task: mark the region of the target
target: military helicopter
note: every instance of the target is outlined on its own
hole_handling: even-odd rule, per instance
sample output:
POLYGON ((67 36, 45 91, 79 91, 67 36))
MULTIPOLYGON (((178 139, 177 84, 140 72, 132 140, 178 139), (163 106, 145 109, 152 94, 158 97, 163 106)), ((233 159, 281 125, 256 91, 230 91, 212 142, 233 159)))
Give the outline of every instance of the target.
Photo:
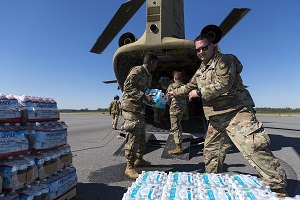
MULTIPOLYGON (((174 1, 166 0, 131 0, 122 4, 96 42, 90 51, 91 53, 101 54, 109 44, 137 11, 146 1, 146 29, 143 35, 138 39, 130 32, 123 33, 119 39, 119 47, 116 51, 113 57, 113 69, 117 80, 103 81, 105 83, 118 83, 119 88, 122 90, 124 83, 130 69, 134 66, 141 65, 145 54, 149 52, 154 52, 159 58, 159 65, 155 71, 153 77, 162 75, 171 77, 172 72, 176 70, 180 71, 184 70, 189 80, 199 67, 200 62, 196 55, 193 40, 189 40, 185 39, 184 17, 184 0, 178 0, 174 1)), ((209 25, 202 29, 201 33, 205 33, 211 36, 215 45, 251 10, 247 8, 234 8, 232 11, 219 26, 213 25, 209 25)), ((194 138, 200 138, 204 135, 207 125, 203 112, 201 101, 196 99, 189 103, 189 120, 183 122, 183 130, 185 133, 192 134, 194 138)), ((165 140, 161 133, 168 133, 169 128, 169 124, 165 123, 153 123, 153 109, 149 108, 146 111, 147 132, 152 134, 152 136, 158 140, 165 140)))

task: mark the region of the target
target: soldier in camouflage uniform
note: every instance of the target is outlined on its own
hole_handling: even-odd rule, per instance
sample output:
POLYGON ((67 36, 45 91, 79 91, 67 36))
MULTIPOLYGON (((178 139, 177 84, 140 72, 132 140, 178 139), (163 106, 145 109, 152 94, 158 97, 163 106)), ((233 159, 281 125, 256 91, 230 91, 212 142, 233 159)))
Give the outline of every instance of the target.
MULTIPOLYGON (((185 96, 177 96, 179 97, 168 98, 168 103, 170 106, 169 110, 170 116, 171 127, 170 131, 174 134, 174 140, 176 145, 176 149, 171 150, 167 152, 172 155, 181 154, 183 150, 182 149, 182 128, 181 123, 183 115, 184 114, 186 109, 187 97, 185 96)), ((168 92, 185 85, 180 81, 182 81, 182 77, 181 72, 176 71, 173 73, 173 77, 174 83, 168 86, 167 92, 168 92)))
POLYGON ((114 99, 110 104, 108 110, 109 110, 109 114, 112 115, 112 123, 113 129, 117 130, 117 127, 119 116, 121 113, 121 104, 119 100, 119 96, 117 94, 114 98, 114 99))
POLYGON ((265 131, 263 126, 256 118, 254 109, 254 103, 250 94, 243 84, 240 74, 243 67, 236 56, 228 54, 222 54, 214 50, 214 45, 211 39, 206 35, 201 35, 194 39, 197 55, 202 61, 200 67, 196 72, 188 84, 182 88, 176 89, 168 93, 168 95, 176 97, 181 95, 185 95, 189 93, 189 98, 197 97, 201 97, 203 103, 205 116, 209 119, 209 126, 205 137, 204 150, 204 159, 207 173, 218 173, 222 172, 223 163, 226 155, 234 144, 247 160, 257 171, 266 185, 269 185, 272 190, 282 197, 286 195, 285 189, 286 185, 286 174, 279 162, 268 148, 270 144, 270 139, 265 131))
POLYGON ((122 109, 124 121, 124 129, 126 132, 126 141, 124 149, 125 151, 125 157, 127 161, 127 167, 126 165, 125 175, 132 179, 136 179, 138 177, 138 173, 135 171, 135 167, 151 166, 151 163, 144 160, 143 156, 145 153, 146 144, 145 137, 145 130, 146 126, 144 114, 145 114, 145 104, 143 101, 147 102, 149 104, 155 104, 150 95, 145 95, 145 91, 150 88, 152 77, 151 72, 155 70, 157 66, 158 58, 155 54, 151 53, 147 53, 144 58, 143 65, 134 67, 131 69, 124 83, 123 93, 122 100, 122 109))

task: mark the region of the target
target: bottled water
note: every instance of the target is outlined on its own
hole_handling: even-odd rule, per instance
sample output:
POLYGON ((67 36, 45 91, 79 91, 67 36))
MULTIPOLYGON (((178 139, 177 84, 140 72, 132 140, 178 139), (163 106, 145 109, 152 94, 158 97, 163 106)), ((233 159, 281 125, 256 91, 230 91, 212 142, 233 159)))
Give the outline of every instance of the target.
POLYGON ((16 98, 12 95, 8 95, 1 93, 0 94, 0 123, 6 123, 4 122, 12 123, 21 122, 21 112, 17 103, 16 98))
POLYGON ((35 129, 36 131, 35 123, 29 122, 25 124, 24 127, 25 131, 25 135, 28 141, 29 148, 30 152, 33 148, 34 143, 35 139, 35 129))
POLYGON ((259 200, 263 199, 274 200, 285 200, 300 199, 300 195, 292 197, 279 198, 276 193, 272 192, 268 186, 264 185, 262 181, 255 176, 239 174, 228 175, 228 174, 199 173, 181 172, 169 172, 167 175, 165 172, 153 171, 143 171, 132 185, 123 196, 123 200, 199 200, 259 200))
POLYGON ((270 189, 267 185, 266 187, 263 182, 257 179, 257 177, 249 175, 241 174, 235 174, 231 175, 230 179, 228 179, 230 183, 234 189, 239 188, 250 188, 265 189, 270 191, 270 189))
POLYGON ((11 125, 11 126, 14 131, 16 135, 15 142, 16 147, 16 151, 20 153, 17 154, 24 154, 28 153, 29 149, 29 144, 27 139, 25 135, 25 131, 24 127, 21 126, 20 123, 18 123, 11 125))
POLYGON ((279 199, 276 194, 270 191, 265 189, 249 188, 241 188, 243 189, 239 189, 235 190, 235 195, 237 200, 252 199, 256 200, 265 199, 275 200, 279 199))
POLYGON ((53 99, 49 99, 51 98, 43 97, 45 98, 41 98, 41 109, 43 110, 42 114, 42 118, 45 120, 50 121, 55 121, 59 120, 59 110, 58 112, 56 101, 53 99))
POLYGON ((162 185, 166 183, 167 178, 167 174, 165 172, 155 171, 142 171, 142 172, 136 180, 136 183, 140 183, 155 184, 162 185))
POLYGON ((26 182, 26 175, 28 168, 27 170, 28 166, 28 162, 24 159, 23 155, 19 155, 21 156, 15 157, 16 161, 17 162, 18 162, 19 167, 17 172, 18 176, 24 175, 25 177, 25 181, 23 182, 26 182))
POLYGON ((123 196, 122 200, 133 200, 131 199, 140 200, 159 200, 162 194, 162 189, 160 185, 151 184, 143 183, 133 183, 132 185, 128 190, 123 196))
POLYGON ((206 188, 206 187, 210 188, 213 187, 217 187, 221 188, 228 187, 228 185, 227 183, 229 178, 228 174, 224 175, 220 174, 209 173, 205 173, 201 174, 197 173, 196 178, 197 186, 201 188, 206 188))
POLYGON ((0 158, 6 158, 10 156, 16 156, 18 155, 27 153, 29 149, 28 148, 28 143, 27 139, 25 135, 25 131, 18 123, 16 124, 6 123, 4 124, 0 124, 0 139, 1 137, 0 144, 1 145, 0 152, 0 158))
POLYGON ((49 98, 51 106, 52 112, 53 112, 54 120, 59 120, 60 118, 59 114, 59 110, 57 106, 57 102, 52 98, 49 98))
POLYGON ((197 191, 196 191, 194 186, 189 186, 191 187, 179 185, 175 185, 169 186, 171 185, 166 185, 163 189, 162 200, 176 199, 177 200, 198 200, 199 198, 197 191))
POLYGON ((49 187, 50 199, 55 199, 58 197, 68 193, 69 191, 70 193, 72 189, 76 187, 77 183, 77 179, 76 170, 74 167, 69 167, 65 169, 67 170, 60 171, 59 173, 55 173, 48 179, 49 187))
POLYGON ((179 185, 190 186, 194 185, 195 181, 195 175, 193 173, 183 172, 169 172, 167 179, 167 184, 170 185, 179 185))
POLYGON ((3 178, 3 180, 2 189, 6 192, 10 192, 17 189, 20 189, 21 187, 19 183, 18 177, 19 163, 12 157, 8 157, 8 158, 2 161, 1 160, 0 169, 0 173, 3 178))
POLYGON ((37 152, 33 153, 34 161, 35 159, 35 164, 37 167, 38 175, 38 179, 42 179, 47 177, 49 175, 45 173, 44 170, 45 162, 45 158, 44 154, 40 153, 35 153, 37 152))
POLYGON ((34 97, 25 95, 18 97, 18 101, 20 105, 27 109, 27 117, 29 122, 33 122, 38 121, 39 117, 38 107, 37 109, 36 104, 37 100, 34 97))
POLYGON ((210 188, 208 187, 206 188, 198 188, 198 192, 200 196, 200 199, 211 200, 231 200, 235 199, 234 194, 229 190, 222 188, 217 188, 219 187, 214 188, 210 188))
POLYGON ((6 95, 6 96, 10 103, 9 104, 9 108, 12 110, 16 110, 18 107, 18 101, 16 97, 15 99, 15 96, 11 94, 10 94, 6 95))
POLYGON ((150 106, 158 108, 163 108, 161 109, 165 108, 167 99, 166 95, 160 90, 156 89, 149 89, 147 90, 146 90, 145 94, 147 95, 151 95, 153 100, 155 104, 153 105, 151 105, 147 104, 144 100, 143 102, 150 106))
POLYGON ((34 200, 34 190, 31 185, 28 185, 28 186, 24 188, 19 192, 20 194, 20 198, 23 200, 23 199, 26 200, 34 200))
POLYGON ((40 184, 42 191, 42 198, 45 199, 50 199, 49 187, 49 183, 48 183, 47 179, 42 179, 40 183, 40 184))
POLYGON ((67 145, 64 145, 60 147, 58 147, 57 152, 58 157, 60 161, 59 164, 60 165, 59 168, 60 169, 64 168, 72 163, 72 155, 70 145, 66 144, 67 145))
POLYGON ((36 125, 34 126, 35 130, 34 139, 34 143, 33 147, 34 151, 47 150, 67 144, 67 127, 65 123, 63 122, 36 122, 36 125))
POLYGON ((23 156, 27 163, 27 172, 26 177, 27 175, 27 181, 25 185, 28 185, 35 181, 38 177, 38 169, 36 165, 35 164, 35 160, 33 156, 29 154, 23 156))
POLYGON ((1 140, 0 141, 1 146, 0 151, 0 158, 4 158, 14 155, 11 153, 16 152, 15 141, 14 143, 15 134, 14 134, 12 129, 9 123, 4 123, 6 124, 0 124, 0 136, 1 140), (14 139, 11 139, 12 138, 14 139))
POLYGON ((153 97, 153 101, 155 102, 155 106, 158 108, 164 109, 166 105, 167 98, 165 94, 161 91, 159 90, 156 96, 153 97))

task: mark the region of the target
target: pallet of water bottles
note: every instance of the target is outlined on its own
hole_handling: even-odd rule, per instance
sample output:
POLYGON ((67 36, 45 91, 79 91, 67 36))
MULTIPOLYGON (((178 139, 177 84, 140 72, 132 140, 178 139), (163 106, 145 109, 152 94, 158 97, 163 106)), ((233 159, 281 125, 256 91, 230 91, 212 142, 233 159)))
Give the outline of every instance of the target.
POLYGON ((261 180, 254 176, 242 174, 223 174, 203 173, 181 172, 171 172, 167 173, 160 171, 143 171, 132 185, 128 188, 126 193, 124 193, 122 200, 249 200, 255 200, 268 199, 273 200, 286 199, 300 199, 300 196, 280 198, 275 193, 270 190, 270 187, 266 186, 261 180))
POLYGON ((76 195, 77 177, 75 168, 72 164, 72 157, 71 148, 67 141, 67 126, 64 121, 59 121, 59 114, 56 102, 51 98, 44 98, 24 95, 22 96, 0 94, 0 200, 22 199, 40 199, 44 200, 49 199, 71 199, 76 195))

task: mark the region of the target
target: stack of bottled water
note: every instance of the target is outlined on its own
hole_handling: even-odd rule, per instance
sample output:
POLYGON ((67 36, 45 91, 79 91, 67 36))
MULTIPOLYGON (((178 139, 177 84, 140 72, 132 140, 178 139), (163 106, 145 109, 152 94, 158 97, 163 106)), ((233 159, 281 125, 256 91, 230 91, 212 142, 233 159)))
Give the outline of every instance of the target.
MULTIPOLYGON (((72 191, 76 188, 77 182, 76 169, 71 165, 62 170, 60 170, 47 178, 38 180, 31 184, 21 189, 16 191, 19 195, 20 199, 29 200, 34 200, 39 199, 43 200, 50 199, 58 199, 58 197, 61 197, 61 199, 70 199, 66 196, 64 196, 68 191, 72 191)), ((1 200, 1 196, 0 199, 1 200)))
POLYGON ((148 172, 143 171, 132 185, 124 195, 122 200, 129 200, 133 199, 140 200, 148 199, 155 200, 161 199, 162 194, 163 190, 163 186, 166 184, 167 180, 167 175, 165 172, 155 171, 146 171, 148 172))
POLYGON ((0 123, 12 123, 21 122, 21 110, 19 109, 20 107, 17 100, 14 95, 10 94, 8 94, 0 93, 0 123))
POLYGON ((25 95, 21 96, 0 93, 0 199, 11 200, 22 199, 26 200, 47 199, 60 199, 68 200, 72 198, 76 195, 77 176, 75 167, 72 164, 72 155, 70 146, 67 142, 67 125, 62 121, 57 121, 60 119, 56 101, 52 98, 45 98, 25 95))
POLYGON ((146 90, 145 94, 147 95, 151 95, 153 100, 156 103, 153 105, 147 104, 145 101, 143 102, 150 106, 163 109, 166 105, 167 97, 161 90, 157 89, 149 89, 147 90, 146 90))
POLYGON ((50 122, 52 121, 48 122, 43 122, 27 123, 25 133, 29 141, 29 148, 33 150, 34 151, 38 151, 52 149, 52 148, 61 146, 67 144, 67 125, 62 121, 50 122))
POLYGON ((196 181, 195 177, 193 173, 185 172, 169 172, 168 176, 167 183, 163 189, 163 193, 162 198, 163 200, 174 199, 193 199, 197 198, 197 193, 195 186, 195 181, 196 181))
POLYGON ((12 156, 15 156, 28 153, 28 141, 25 135, 25 129, 19 124, 21 123, 0 123, 0 139, 1 137, 0 144, 0 158, 4 158, 12 156))
POLYGON ((170 172, 167 175, 165 172, 153 171, 143 171, 132 185, 123 196, 123 200, 179 200, 259 200, 263 199, 278 200, 283 199, 287 200, 290 199, 300 199, 300 196, 280 198, 267 186, 255 176, 240 174, 231 174, 233 175, 225 174, 202 173, 180 172, 170 172))
POLYGON ((22 96, 16 96, 20 105, 28 111, 28 121, 35 121, 33 122, 40 121, 56 121, 60 119, 59 114, 59 112, 56 101, 52 98, 33 96, 24 95, 22 96))
POLYGON ((12 191, 19 189, 25 186, 30 184, 36 180, 37 176, 37 168, 34 164, 34 160, 32 157, 20 155, 16 157, 9 157, 5 159, 4 158, 1 162, 0 171, 1 176, 3 179, 2 189, 9 192, 12 191))

